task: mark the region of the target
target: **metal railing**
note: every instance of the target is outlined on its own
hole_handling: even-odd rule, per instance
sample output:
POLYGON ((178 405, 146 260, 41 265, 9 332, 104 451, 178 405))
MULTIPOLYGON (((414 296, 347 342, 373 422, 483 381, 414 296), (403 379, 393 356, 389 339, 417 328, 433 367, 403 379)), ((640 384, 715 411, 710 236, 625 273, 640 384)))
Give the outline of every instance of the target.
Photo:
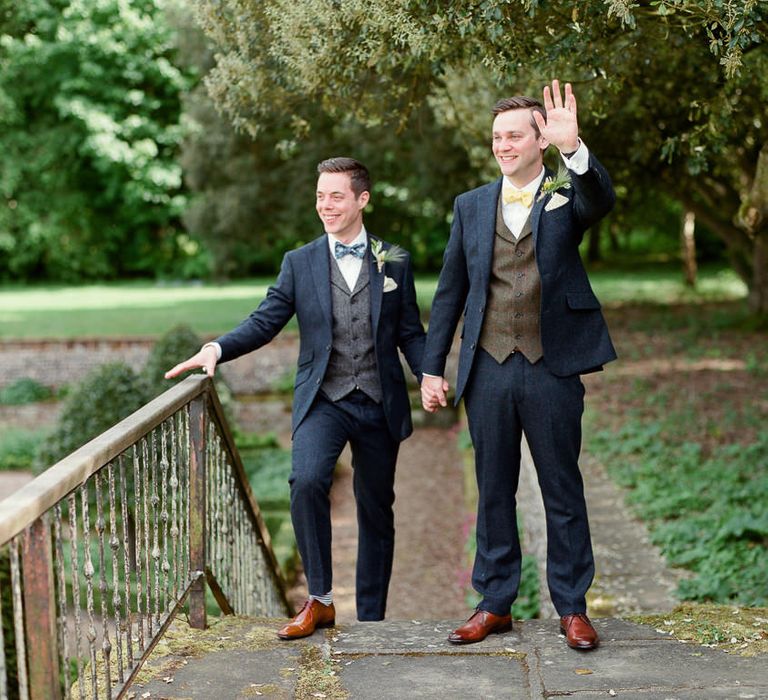
POLYGON ((0 625, 0 699, 7 700, 10 691, 22 699, 121 698, 178 611, 188 602, 190 624, 197 629, 206 627, 205 582, 224 613, 284 617, 289 611, 283 580, 265 527, 211 381, 200 375, 189 377, 55 465, 0 505, 0 547, 9 552, 11 608, 0 610, 0 619, 9 618, 15 641, 15 671, 6 655, 6 640, 0 625))

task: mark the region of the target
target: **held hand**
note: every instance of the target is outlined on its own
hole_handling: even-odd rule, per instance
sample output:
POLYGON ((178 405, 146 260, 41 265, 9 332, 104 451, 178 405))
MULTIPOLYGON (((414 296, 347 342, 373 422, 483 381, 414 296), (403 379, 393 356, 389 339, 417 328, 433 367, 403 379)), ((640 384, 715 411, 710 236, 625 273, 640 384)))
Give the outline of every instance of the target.
POLYGON ((549 86, 545 86, 543 92, 543 101, 547 116, 546 121, 537 111, 532 113, 542 136, 551 144, 564 153, 574 152, 579 147, 578 134, 577 109, 575 96, 573 95, 570 83, 566 83, 564 101, 561 95, 559 81, 555 79, 552 83, 552 91, 549 86))
POLYGON ((440 407, 447 406, 446 394, 449 388, 448 382, 442 377, 437 377, 423 376, 421 386, 422 403, 424 410, 430 413, 434 413, 438 411, 440 407))
POLYGON ((164 374, 165 379, 173 378, 186 371, 198 368, 203 368, 203 372, 210 377, 214 377, 215 368, 218 360, 216 350, 213 346, 208 345, 204 347, 196 354, 185 361, 178 364, 164 374))

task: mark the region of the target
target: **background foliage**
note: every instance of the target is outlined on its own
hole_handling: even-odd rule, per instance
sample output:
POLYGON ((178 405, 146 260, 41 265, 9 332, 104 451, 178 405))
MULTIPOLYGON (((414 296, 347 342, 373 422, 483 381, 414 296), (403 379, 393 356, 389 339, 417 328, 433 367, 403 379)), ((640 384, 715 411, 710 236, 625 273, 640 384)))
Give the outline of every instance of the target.
POLYGON ((165 18, 165 0, 32 0, 3 6, 0 29, 0 150, 4 154, 0 171, 0 279, 50 279, 71 281, 142 275, 197 274, 203 271, 194 241, 183 230, 179 219, 185 204, 178 150, 184 131, 181 121, 181 96, 191 83, 191 73, 177 66, 172 32, 165 18))

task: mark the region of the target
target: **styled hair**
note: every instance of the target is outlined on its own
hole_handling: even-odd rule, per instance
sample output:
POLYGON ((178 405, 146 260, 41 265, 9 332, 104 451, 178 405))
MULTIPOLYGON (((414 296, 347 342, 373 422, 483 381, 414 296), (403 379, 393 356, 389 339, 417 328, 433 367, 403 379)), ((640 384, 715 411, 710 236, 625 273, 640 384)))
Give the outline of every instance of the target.
POLYGON ((321 161, 317 166, 317 170, 318 174, 327 173, 345 173, 349 175, 351 182, 351 188, 357 199, 365 191, 371 192, 371 181, 369 172, 365 165, 352 158, 346 157, 333 157, 321 161))
POLYGON ((512 96, 514 97, 503 98, 497 101, 492 109, 492 113, 494 118, 500 114, 507 111, 522 109, 527 109, 531 112, 530 117, 530 122, 536 133, 537 137, 540 136, 539 129, 533 116, 534 111, 539 112, 546 121, 546 111, 543 105, 539 100, 525 96, 512 96))

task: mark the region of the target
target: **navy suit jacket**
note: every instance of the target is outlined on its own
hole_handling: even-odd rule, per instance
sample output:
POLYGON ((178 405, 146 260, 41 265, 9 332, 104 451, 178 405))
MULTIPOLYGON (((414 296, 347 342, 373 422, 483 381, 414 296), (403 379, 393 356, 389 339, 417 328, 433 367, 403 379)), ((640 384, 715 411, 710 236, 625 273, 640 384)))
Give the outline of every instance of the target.
MULTIPOLYGON (((578 251, 585 230, 609 212, 616 200, 608 173, 590 152, 588 171, 580 176, 570 171, 571 188, 557 190, 567 201, 557 208, 545 210, 554 193, 535 198, 531 214, 531 222, 536 262, 541 281, 540 327, 544 362, 551 372, 560 377, 600 370, 603 364, 616 358, 599 303, 592 289, 578 251)), ((432 307, 422 372, 443 377, 447 357, 460 316, 464 314, 456 389, 456 403, 460 399, 470 374, 482 327, 491 273, 497 208, 503 177, 494 182, 459 195, 455 201, 452 227, 432 307)), ((548 169, 545 178, 554 174, 548 169)))
MULTIPOLYGON (((292 424, 294 432, 308 412, 321 386, 331 352, 333 323, 330 272, 332 261, 326 234, 321 237, 285 255, 275 284, 269 288, 266 297, 256 310, 235 329, 217 339, 222 349, 221 362, 231 360, 269 343, 295 313, 299 324, 300 347, 293 399, 292 424)), ((403 371, 398 352, 399 347, 419 381, 425 337, 416 300, 414 281, 409 257, 398 263, 387 262, 381 273, 368 248, 363 264, 370 265, 370 316, 378 370, 383 396, 382 402, 389 429, 394 439, 403 441, 412 431, 410 405, 403 371), (398 287, 385 293, 383 289, 385 275, 394 280, 398 287)), ((391 247, 384 242, 384 250, 391 247)))

